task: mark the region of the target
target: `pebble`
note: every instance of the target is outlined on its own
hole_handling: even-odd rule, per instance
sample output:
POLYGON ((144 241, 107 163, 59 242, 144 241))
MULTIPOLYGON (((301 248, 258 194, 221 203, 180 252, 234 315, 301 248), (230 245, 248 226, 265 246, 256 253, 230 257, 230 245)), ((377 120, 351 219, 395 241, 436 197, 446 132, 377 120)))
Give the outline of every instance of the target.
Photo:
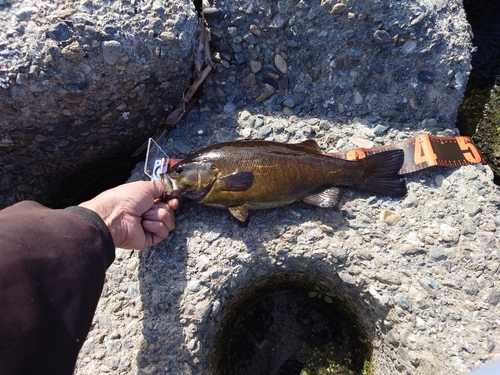
POLYGON ((373 38, 374 40, 379 43, 391 43, 391 38, 388 32, 384 30, 378 30, 374 32, 373 38))
POLYGON ((255 45, 259 43, 259 39, 253 34, 252 33, 248 33, 243 36, 243 40, 252 45, 255 45))
POLYGON ((429 305, 427 301, 423 295, 422 294, 418 294, 415 298, 415 300, 417 304, 420 309, 425 309, 429 308, 429 305))
POLYGON ((225 14, 224 10, 218 8, 212 7, 208 7, 203 10, 203 13, 206 19, 210 21, 213 20, 222 20, 224 19, 226 14, 225 14))
POLYGON ((374 146, 374 144, 373 142, 363 138, 355 137, 350 137, 349 140, 352 144, 360 148, 370 148, 374 146))
POLYGON ((500 290, 498 289, 493 289, 489 295, 488 298, 488 303, 489 303, 494 306, 496 306, 500 300, 500 290))
POLYGON ((288 71, 287 62, 283 58, 281 55, 275 55, 274 60, 275 65, 276 67, 281 73, 286 74, 288 71))
POLYGON ((462 73, 461 72, 457 72, 454 77, 455 79, 455 89, 460 90, 464 87, 465 81, 465 80, 462 73))
POLYGON ((402 282, 400 278, 397 274, 393 273, 384 272, 380 272, 376 274, 375 278, 379 281, 385 284, 396 285, 400 285, 403 283, 402 282))
POLYGON ((82 59, 85 55, 85 53, 78 42, 76 41, 75 41, 70 44, 62 49, 61 53, 64 58, 69 61, 82 59))
POLYGON ((276 14, 271 21, 269 25, 270 28, 279 30, 280 29, 284 26, 287 20, 284 16, 280 14, 276 14))
POLYGON ((250 60, 250 67, 252 72, 254 73, 258 73, 262 68, 262 63, 259 61, 252 60, 251 62, 250 60))
POLYGON ((404 294, 400 294, 399 296, 396 296, 398 305, 404 310, 407 310, 408 312, 412 312, 412 305, 409 296, 404 294))
POLYGON ((392 226, 397 224, 402 218, 401 214, 397 212, 395 212, 388 210, 383 210, 380 215, 380 219, 386 223, 392 226))
POLYGON ((108 41, 106 41, 102 42, 102 47, 103 57, 104 61, 110 65, 115 65, 122 52, 122 47, 120 42, 112 40, 108 41))
MULTIPOLYGON (((373 285, 370 285, 369 290, 370 295, 375 299, 379 306, 384 307, 385 307, 388 302, 388 298, 385 296, 381 295, 373 285)), ((351 275, 352 281, 353 282, 346 281, 346 277, 342 278, 344 282, 350 283, 351 284, 355 284, 354 277, 353 279, 351 275)))
POLYGON ((472 221, 468 219, 464 219, 462 223, 462 234, 472 234, 476 232, 476 227, 473 221, 472 221))
POLYGON ((291 116, 295 114, 295 113, 294 109, 286 106, 283 109, 283 114, 286 116, 291 116))
POLYGON ((429 278, 423 278, 422 281, 428 285, 433 289, 435 290, 439 289, 439 285, 437 281, 433 279, 429 278))
POLYGON ((187 289, 192 292, 197 292, 200 288, 200 281, 195 279, 194 280, 190 280, 187 285, 187 289))
POLYGON ((273 130, 270 125, 263 125, 259 130, 258 135, 260 139, 264 139, 271 135, 273 130))
POLYGON ((468 202, 467 207, 468 212, 470 217, 473 217, 480 213, 482 210, 481 206, 478 203, 474 202, 468 202))
POLYGON ((386 336, 386 338, 387 342, 396 347, 400 346, 399 345, 399 340, 398 335, 393 331, 395 330, 389 330, 386 336))
POLYGON ((427 329, 425 321, 420 317, 416 317, 416 324, 417 328, 421 331, 425 331, 427 329))
POLYGON ((274 87, 268 84, 265 84, 265 86, 264 91, 254 100, 259 103, 262 102, 272 96, 275 92, 275 91, 274 87))
POLYGON ((46 31, 48 37, 51 38, 57 42, 60 42, 65 41, 71 38, 72 34, 72 33, 69 28, 66 24, 61 22, 54 27, 46 31))
POLYGON ((344 249, 331 248, 330 250, 329 248, 329 252, 333 258, 334 257, 337 261, 341 262, 344 262, 347 258, 348 252, 344 249))
POLYGON ((435 178, 435 182, 437 186, 441 187, 446 188, 449 186, 449 183, 443 175, 437 175, 435 178))
POLYGON ((127 295, 132 298, 136 298, 139 294, 136 283, 132 283, 127 289, 127 295))
POLYGON ((260 37, 262 35, 262 31, 261 30, 257 25, 253 24, 252 23, 249 27, 250 32, 254 35, 258 37, 260 37))
POLYGON ((478 294, 480 290, 478 283, 476 279, 470 278, 472 279, 467 280, 467 281, 464 286, 464 289, 467 294, 472 295, 474 296, 478 294))
POLYGON ((441 224, 440 226, 439 233, 440 237, 446 242, 451 242, 453 243, 458 241, 460 234, 460 230, 449 225, 445 224, 441 224))
POLYGON ((286 98, 283 102, 284 105, 288 107, 293 107, 295 106, 295 102, 294 102, 293 98, 286 98))
POLYGON ((235 62, 238 64, 242 64, 246 61, 244 53, 240 52, 238 52, 234 54, 235 62))
POLYGON ((389 128, 388 126, 382 125, 380 124, 378 124, 374 127, 373 132, 376 136, 380 136, 384 135, 389 128))
POLYGON ((34 14, 38 12, 38 8, 36 7, 24 7, 15 12, 15 17, 20 21, 25 21, 29 19, 34 14))
POLYGON ((434 248, 429 251, 429 256, 431 260, 435 261, 439 261, 446 260, 448 257, 447 251, 443 248, 434 248))
POLYGON ((437 121, 436 119, 432 118, 426 120, 428 121, 426 122, 427 126, 431 127, 431 128, 436 126, 438 122, 437 121))
POLYGON ((416 49, 417 45, 414 41, 407 41, 403 44, 402 49, 403 53, 408 54, 412 53, 415 49, 416 49))
POLYGON ((356 91, 354 95, 354 103, 357 105, 361 105, 363 102, 363 98, 361 94, 357 91, 356 91))
POLYGON ((347 7, 344 3, 338 3, 334 5, 331 11, 331 13, 335 14, 339 14, 343 12, 347 7))

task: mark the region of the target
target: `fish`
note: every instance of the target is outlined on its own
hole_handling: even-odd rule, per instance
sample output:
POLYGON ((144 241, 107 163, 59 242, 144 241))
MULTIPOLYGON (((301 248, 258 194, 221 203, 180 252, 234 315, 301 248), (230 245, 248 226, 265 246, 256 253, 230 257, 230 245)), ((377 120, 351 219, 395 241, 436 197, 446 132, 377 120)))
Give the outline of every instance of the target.
POLYGON ((170 167, 163 177, 166 185, 164 198, 184 198, 209 206, 220 208, 227 208, 238 221, 245 223, 248 218, 248 210, 270 209, 285 206, 299 200, 320 207, 335 207, 340 199, 340 188, 349 187, 365 192, 402 198, 407 192, 405 182, 398 173, 404 161, 404 150, 396 149, 377 153, 356 161, 350 161, 323 154, 316 141, 312 140, 291 144, 260 140, 240 140, 216 144, 198 151, 170 167))

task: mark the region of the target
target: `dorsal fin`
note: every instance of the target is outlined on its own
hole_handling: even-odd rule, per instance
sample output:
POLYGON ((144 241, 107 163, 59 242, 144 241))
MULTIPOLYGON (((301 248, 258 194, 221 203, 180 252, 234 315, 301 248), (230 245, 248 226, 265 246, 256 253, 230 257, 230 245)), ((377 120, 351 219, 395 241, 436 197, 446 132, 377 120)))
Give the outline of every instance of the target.
POLYGON ((315 140, 307 140, 300 143, 298 143, 302 146, 312 149, 316 151, 321 151, 321 149, 315 140))

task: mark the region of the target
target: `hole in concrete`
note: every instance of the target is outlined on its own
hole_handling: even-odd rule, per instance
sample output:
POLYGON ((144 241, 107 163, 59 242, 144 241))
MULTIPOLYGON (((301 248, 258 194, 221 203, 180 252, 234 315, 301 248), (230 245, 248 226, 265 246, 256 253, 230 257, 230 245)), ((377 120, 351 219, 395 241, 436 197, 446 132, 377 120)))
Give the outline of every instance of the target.
POLYGON ((349 306, 331 290, 312 282, 288 283, 262 286, 251 292, 226 315, 227 320, 218 334, 217 342, 219 346, 216 368, 216 374, 237 375, 271 374, 282 375, 359 374, 371 374, 371 360, 372 348, 363 328, 349 306))

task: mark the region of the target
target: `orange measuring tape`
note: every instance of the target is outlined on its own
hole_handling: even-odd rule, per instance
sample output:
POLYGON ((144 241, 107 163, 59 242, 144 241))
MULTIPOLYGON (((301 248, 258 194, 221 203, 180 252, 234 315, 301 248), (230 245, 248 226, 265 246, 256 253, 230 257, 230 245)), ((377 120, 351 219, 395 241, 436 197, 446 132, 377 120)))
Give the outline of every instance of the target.
POLYGON ((470 137, 464 136, 435 136, 427 134, 423 134, 407 140, 390 145, 371 148, 359 148, 341 152, 327 153, 327 155, 348 160, 358 160, 364 158, 369 155, 389 150, 398 149, 403 149, 405 157, 403 165, 400 170, 401 175, 410 173, 434 166, 443 166, 450 167, 481 163, 486 164, 485 160, 481 155, 470 137))

